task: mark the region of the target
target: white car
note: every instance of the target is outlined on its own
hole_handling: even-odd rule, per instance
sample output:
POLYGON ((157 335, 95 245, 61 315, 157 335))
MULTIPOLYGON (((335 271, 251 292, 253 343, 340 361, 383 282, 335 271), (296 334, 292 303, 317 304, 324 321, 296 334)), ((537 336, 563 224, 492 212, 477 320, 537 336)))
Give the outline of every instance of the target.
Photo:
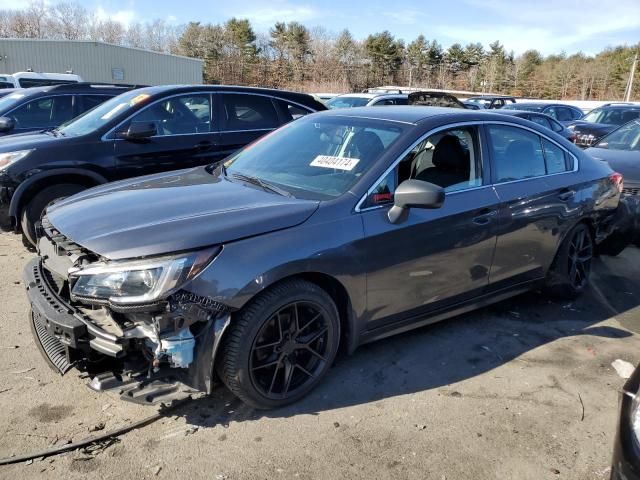
POLYGON ((18 72, 13 74, 0 74, 0 89, 9 88, 23 88, 49 86, 54 85, 72 83, 79 83, 84 81, 79 75, 71 74, 28 72, 18 72))
POLYGON ((326 102, 328 109, 347 108, 369 106, 408 105, 408 94, 370 93, 353 93, 351 94, 345 94, 337 96, 326 102))

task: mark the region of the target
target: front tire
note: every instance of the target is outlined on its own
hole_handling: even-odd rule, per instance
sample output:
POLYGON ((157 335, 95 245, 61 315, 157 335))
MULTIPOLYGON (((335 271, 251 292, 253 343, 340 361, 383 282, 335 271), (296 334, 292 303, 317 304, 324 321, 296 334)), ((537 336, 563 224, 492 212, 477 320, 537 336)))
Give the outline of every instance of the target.
POLYGON ((561 245, 549 273, 547 283, 547 292, 553 296, 568 299, 574 299, 585 291, 589 284, 589 277, 594 251, 594 244, 592 235, 587 225, 580 223, 569 232, 561 245))
POLYGON ((315 284, 299 279, 282 282, 261 293, 237 314, 223 340, 221 355, 216 365, 219 376, 228 388, 245 403, 257 409, 277 408, 299 400, 312 390, 321 380, 335 359, 340 337, 340 324, 337 308, 328 293, 315 284))
POLYGON ((77 184, 60 184, 50 186, 45 188, 35 195, 23 209, 22 212, 20 224, 23 235, 23 242, 36 246, 37 241, 36 230, 36 224, 41 220, 44 215, 46 208, 54 202, 75 194, 87 188, 77 184))

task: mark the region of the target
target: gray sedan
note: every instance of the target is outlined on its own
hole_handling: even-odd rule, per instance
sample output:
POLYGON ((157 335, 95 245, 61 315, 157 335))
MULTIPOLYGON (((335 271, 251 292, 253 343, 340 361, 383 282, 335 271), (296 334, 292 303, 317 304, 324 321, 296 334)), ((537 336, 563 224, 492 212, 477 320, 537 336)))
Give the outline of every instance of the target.
POLYGON ((513 116, 459 109, 412 106, 337 110, 304 116, 247 147, 220 164, 143 177, 100 186, 51 205, 43 221, 39 253, 25 268, 25 284, 32 309, 31 320, 36 341, 55 369, 64 373, 75 367, 89 372, 95 390, 115 389, 126 399, 149 404, 212 389, 217 378, 249 406, 272 409, 300 399, 321 382, 342 346, 348 353, 365 343, 448 318, 541 286, 566 297, 578 296, 588 285, 591 260, 610 231, 620 196, 620 180, 605 163, 593 159, 554 132, 513 116))

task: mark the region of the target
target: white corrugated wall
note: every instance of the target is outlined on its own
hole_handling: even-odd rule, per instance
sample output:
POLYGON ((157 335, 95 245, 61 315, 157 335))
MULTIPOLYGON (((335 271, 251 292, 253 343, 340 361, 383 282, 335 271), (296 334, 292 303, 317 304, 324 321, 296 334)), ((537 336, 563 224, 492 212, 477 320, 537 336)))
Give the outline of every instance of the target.
POLYGON ((63 73, 70 70, 79 75, 86 81, 155 85, 170 84, 202 84, 202 60, 107 44, 98 42, 83 41, 0 39, 0 73, 10 74, 31 69, 36 72, 63 73), (119 74, 124 74, 124 79, 118 80, 119 74))

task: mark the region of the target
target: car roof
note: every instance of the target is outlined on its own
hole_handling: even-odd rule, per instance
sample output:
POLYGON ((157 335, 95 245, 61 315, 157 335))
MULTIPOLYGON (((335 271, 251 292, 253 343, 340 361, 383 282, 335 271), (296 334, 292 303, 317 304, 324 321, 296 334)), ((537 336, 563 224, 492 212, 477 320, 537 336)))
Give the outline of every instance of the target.
POLYGON ((301 101, 319 103, 312 95, 305 93, 301 93, 284 90, 265 88, 252 87, 228 85, 163 85, 161 86, 152 86, 139 89, 140 93, 147 93, 151 95, 161 95, 177 93, 203 91, 204 92, 238 92, 259 94, 301 101))
POLYGON ((636 104, 624 103, 613 103, 609 104, 605 104, 600 106, 595 108, 619 109, 632 110, 640 109, 640 105, 636 104))
POLYGON ((476 95, 474 96, 468 97, 468 100, 475 99, 513 99, 516 97, 505 95, 476 95))
POLYGON ((78 83, 73 84, 63 84, 24 88, 19 88, 9 89, 11 90, 10 94, 20 94, 22 98, 35 96, 48 93, 66 93, 70 94, 79 93, 110 93, 119 94, 132 89, 132 87, 127 85, 98 84, 78 83))
POLYGON ((508 119, 519 119, 519 117, 513 115, 508 117, 500 113, 488 110, 475 110, 456 108, 424 106, 386 106, 382 108, 358 107, 346 109, 336 109, 318 113, 317 115, 326 115, 337 117, 365 118, 367 119, 407 123, 416 125, 422 122, 438 117, 448 117, 453 121, 475 121, 508 119))
POLYGON ((518 105, 530 107, 539 107, 543 108, 551 106, 555 106, 564 107, 580 110, 578 107, 571 105, 559 103, 549 102, 516 102, 515 106, 517 107, 518 105))

